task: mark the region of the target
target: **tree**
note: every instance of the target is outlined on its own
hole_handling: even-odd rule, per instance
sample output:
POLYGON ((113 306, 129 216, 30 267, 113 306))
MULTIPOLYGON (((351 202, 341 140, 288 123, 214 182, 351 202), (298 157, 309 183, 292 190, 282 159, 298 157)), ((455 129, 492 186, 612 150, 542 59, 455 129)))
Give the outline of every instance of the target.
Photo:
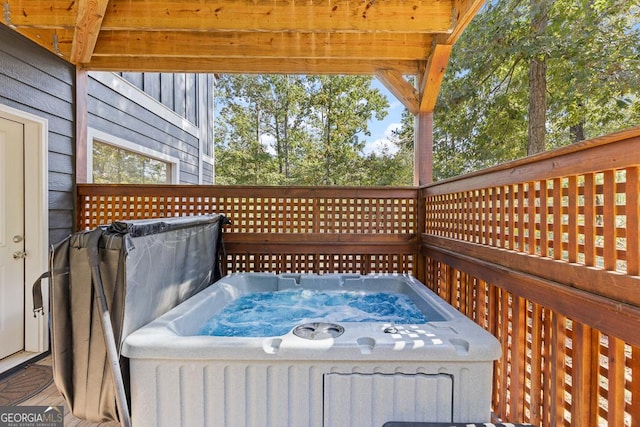
POLYGON ((368 121, 372 116, 381 119, 386 115, 387 100, 377 89, 371 89, 371 76, 344 76, 226 75, 218 81, 216 136, 217 178, 218 183, 332 185, 359 184, 365 176, 361 151, 365 141, 358 140, 360 134, 368 135, 368 121))
POLYGON ((234 184, 238 183, 258 185, 263 184, 277 184, 278 179, 277 175, 278 167, 270 153, 273 148, 268 134, 264 134, 263 120, 269 115, 264 110, 271 107, 266 99, 272 95, 271 91, 266 91, 267 85, 262 76, 250 75, 221 75, 216 82, 216 96, 217 116, 215 128, 216 160, 216 182, 220 184, 234 184))
POLYGON ((361 179, 362 169, 358 167, 360 153, 365 145, 358 137, 359 132, 370 137, 368 122, 372 115, 381 121, 387 113, 388 101, 378 90, 370 89, 372 77, 364 76, 312 76, 308 78, 309 86, 309 100, 311 105, 309 123, 313 128, 313 143, 308 148, 309 158, 315 160, 308 166, 314 170, 314 175, 320 179, 315 182, 327 185, 347 185, 356 183, 361 179))
POLYGON ((640 123, 640 99, 637 94, 640 83, 640 8, 635 0, 597 0, 592 2, 569 0, 533 0, 529 2, 514 0, 487 3, 465 31, 454 48, 434 114, 434 171, 437 178, 455 175, 517 158, 542 148, 528 149, 528 144, 540 143, 540 137, 530 137, 529 124, 544 134, 544 150, 640 123), (532 117, 537 113, 547 115, 544 119, 532 117))
POLYGON ((414 155, 414 116, 406 109, 402 112, 401 125, 399 128, 392 131, 389 140, 398 150, 392 155, 387 147, 379 154, 370 154, 366 159, 365 167, 369 172, 370 180, 365 183, 368 185, 413 185, 414 155))
POLYGON ((546 121, 547 103, 546 99, 547 93, 547 55, 544 44, 536 42, 545 37, 548 23, 549 4, 549 0, 530 0, 530 12, 532 36, 534 41, 533 45, 537 47, 532 53, 529 62, 529 97, 528 120, 528 134, 527 153, 529 155, 545 151, 546 121))

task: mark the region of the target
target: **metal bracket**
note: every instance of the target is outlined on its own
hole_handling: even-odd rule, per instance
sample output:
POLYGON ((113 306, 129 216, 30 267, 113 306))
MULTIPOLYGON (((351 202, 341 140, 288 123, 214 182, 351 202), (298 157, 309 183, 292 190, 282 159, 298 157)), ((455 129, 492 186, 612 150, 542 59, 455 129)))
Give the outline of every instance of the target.
POLYGON ((52 46, 55 53, 59 56, 63 56, 59 49, 58 33, 54 33, 52 37, 52 46))
POLYGON ((10 5, 7 1, 3 4, 4 14, 4 18, 5 24, 11 28, 16 28, 16 26, 12 24, 11 20, 10 5))

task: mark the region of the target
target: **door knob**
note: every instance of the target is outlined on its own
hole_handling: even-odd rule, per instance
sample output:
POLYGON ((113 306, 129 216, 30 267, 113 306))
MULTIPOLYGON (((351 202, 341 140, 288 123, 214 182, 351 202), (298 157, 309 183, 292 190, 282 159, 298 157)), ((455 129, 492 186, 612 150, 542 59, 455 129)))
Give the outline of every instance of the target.
POLYGON ((22 251, 17 251, 13 253, 13 258, 17 260, 26 258, 27 254, 26 252, 22 251))

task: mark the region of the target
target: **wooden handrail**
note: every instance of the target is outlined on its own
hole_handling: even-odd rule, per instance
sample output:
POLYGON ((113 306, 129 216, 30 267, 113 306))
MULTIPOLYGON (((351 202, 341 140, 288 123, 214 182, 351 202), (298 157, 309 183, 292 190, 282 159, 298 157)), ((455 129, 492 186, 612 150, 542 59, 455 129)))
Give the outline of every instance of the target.
POLYGON ((605 169, 613 163, 619 162, 619 168, 626 164, 637 164, 640 154, 636 151, 626 151, 624 147, 615 144, 640 138, 640 126, 632 128, 594 138, 501 164, 488 168, 421 186, 421 190, 425 190, 430 194, 443 194, 456 192, 458 188, 469 190, 489 187, 495 185, 522 182, 539 179, 550 179, 557 176, 564 176, 581 173, 593 172, 605 169), (547 168, 540 168, 540 164, 545 164, 547 168), (598 148, 600 151, 587 152, 598 148), (497 176, 500 181, 493 181, 497 176))

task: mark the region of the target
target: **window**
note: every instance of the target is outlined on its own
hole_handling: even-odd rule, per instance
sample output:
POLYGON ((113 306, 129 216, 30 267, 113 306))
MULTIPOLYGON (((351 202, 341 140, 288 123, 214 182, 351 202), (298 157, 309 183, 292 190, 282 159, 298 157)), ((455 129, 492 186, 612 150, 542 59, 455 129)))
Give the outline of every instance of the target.
POLYGON ((147 157, 143 155, 101 142, 94 142, 93 147, 93 168, 92 177, 94 183, 139 183, 143 184, 164 183, 170 183, 170 166, 165 162, 147 157))
POLYGON ((178 177, 179 163, 178 159, 133 143, 109 135, 94 129, 89 129, 87 149, 89 156, 87 170, 90 182, 99 183, 128 184, 164 184, 179 183, 178 177))

